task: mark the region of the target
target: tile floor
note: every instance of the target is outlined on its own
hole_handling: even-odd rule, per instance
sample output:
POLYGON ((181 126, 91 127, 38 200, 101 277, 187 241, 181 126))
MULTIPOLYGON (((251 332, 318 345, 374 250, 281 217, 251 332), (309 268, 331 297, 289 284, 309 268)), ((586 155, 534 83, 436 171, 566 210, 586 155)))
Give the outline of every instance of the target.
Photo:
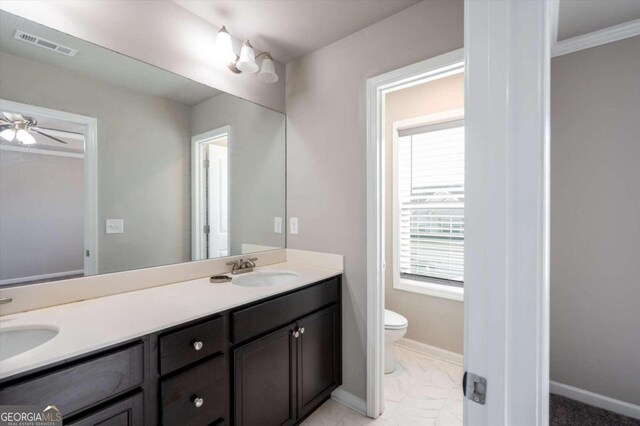
POLYGON ((382 416, 376 420, 367 418, 330 399, 301 424, 307 426, 388 425, 397 426, 461 426, 463 408, 461 387, 463 371, 461 366, 443 361, 400 347, 395 347, 396 354, 399 364, 395 372, 385 376, 385 410, 382 416))

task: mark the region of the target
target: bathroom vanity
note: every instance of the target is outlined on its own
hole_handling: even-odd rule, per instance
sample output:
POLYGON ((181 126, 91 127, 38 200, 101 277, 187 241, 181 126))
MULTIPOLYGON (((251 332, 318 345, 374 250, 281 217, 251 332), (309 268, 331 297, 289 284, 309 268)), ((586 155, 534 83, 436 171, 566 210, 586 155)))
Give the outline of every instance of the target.
MULTIPOLYGON (((302 280, 271 291, 272 295, 150 333, 94 351, 5 377, 0 380, 0 404, 22 405, 53 404, 62 411, 65 424, 98 425, 207 425, 211 424, 266 425, 296 424, 324 402, 341 383, 341 275, 323 271, 323 275, 334 275, 311 283, 302 280)), ((208 284, 209 292, 226 288, 247 298, 255 298, 255 288, 245 288, 227 284, 208 284)), ((144 299, 144 292, 159 291, 170 295, 173 285, 130 293, 144 299)), ((68 305, 69 310, 77 306, 115 298, 107 297, 68 305)), ((109 318, 102 318, 108 336, 109 318)), ((119 306, 113 305, 114 315, 118 315, 119 306)), ((206 285, 205 280, 196 280, 201 287, 206 285)), ((174 300, 176 306, 189 301, 174 300)), ((127 293, 114 297, 126 299, 127 293)), ((99 337, 100 328, 92 330, 99 337)), ((55 311, 47 316, 55 318, 55 311)), ((161 305, 155 309, 167 309, 161 305)))

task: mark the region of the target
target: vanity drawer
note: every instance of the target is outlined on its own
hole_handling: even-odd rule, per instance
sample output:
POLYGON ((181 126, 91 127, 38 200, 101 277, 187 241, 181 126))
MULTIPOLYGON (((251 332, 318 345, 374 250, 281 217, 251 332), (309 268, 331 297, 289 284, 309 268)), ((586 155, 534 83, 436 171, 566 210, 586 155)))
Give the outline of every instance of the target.
POLYGON ((222 316, 199 324, 189 326, 180 330, 159 337, 160 369, 161 376, 214 354, 224 350, 225 342, 222 316))
POLYGON ((8 387, 0 389, 0 405, 42 405, 55 404, 65 417, 141 385, 144 379, 143 368, 143 343, 137 343, 132 346, 109 353, 86 361, 82 361, 72 366, 58 369, 54 371, 8 387))
POLYGON ((232 336, 233 342, 238 343, 259 335, 294 321, 324 306, 338 301, 340 296, 339 278, 335 277, 321 283, 283 296, 279 296, 271 300, 232 313, 232 336))
POLYGON ((173 425, 186 424, 187 420, 190 426, 209 425, 224 417, 227 400, 228 388, 226 379, 225 358, 220 356, 163 381, 161 385, 162 419, 162 425, 173 425), (198 407, 196 403, 197 398, 202 399, 202 404, 198 407))

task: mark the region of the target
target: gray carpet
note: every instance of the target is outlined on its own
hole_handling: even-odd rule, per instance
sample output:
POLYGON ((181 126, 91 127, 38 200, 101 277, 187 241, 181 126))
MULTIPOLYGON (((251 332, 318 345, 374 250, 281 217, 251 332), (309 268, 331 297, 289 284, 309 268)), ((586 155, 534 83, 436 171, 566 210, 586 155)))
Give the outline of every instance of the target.
POLYGON ((584 404, 580 402, 561 396, 554 394, 550 394, 550 426, 640 426, 640 420, 635 419, 605 410, 584 404))

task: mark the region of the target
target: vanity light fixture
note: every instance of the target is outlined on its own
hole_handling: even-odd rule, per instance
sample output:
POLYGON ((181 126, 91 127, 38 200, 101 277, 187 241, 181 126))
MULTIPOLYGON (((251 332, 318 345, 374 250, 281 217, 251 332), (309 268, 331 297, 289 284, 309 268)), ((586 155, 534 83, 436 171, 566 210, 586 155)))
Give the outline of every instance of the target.
POLYGON ((219 31, 216 38, 216 44, 215 49, 216 55, 219 59, 228 65, 229 69, 236 74, 245 73, 254 73, 258 72, 258 79, 263 82, 268 83, 274 83, 278 81, 278 76, 275 71, 275 67, 273 59, 268 52, 262 52, 256 56, 252 45, 248 39, 243 43, 239 57, 233 50, 231 37, 224 25, 219 31), (256 62, 262 58, 261 66, 256 62))

